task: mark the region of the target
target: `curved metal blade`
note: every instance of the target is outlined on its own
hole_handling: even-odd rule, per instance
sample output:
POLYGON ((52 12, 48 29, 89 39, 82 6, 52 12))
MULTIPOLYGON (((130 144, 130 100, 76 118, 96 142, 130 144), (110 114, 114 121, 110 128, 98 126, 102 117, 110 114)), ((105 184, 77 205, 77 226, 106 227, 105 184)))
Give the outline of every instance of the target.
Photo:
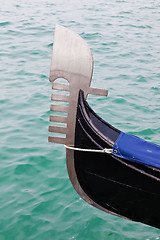
MULTIPOLYGON (((91 81, 93 69, 93 58, 90 50, 87 44, 79 35, 68 29, 59 25, 56 25, 55 32, 53 50, 50 71, 50 81, 53 82, 52 88, 56 90, 67 91, 69 92, 69 95, 61 95, 53 93, 50 100, 61 102, 68 102, 69 106, 67 109, 67 122, 66 139, 65 143, 68 145, 73 145, 74 141, 76 110, 78 98, 79 89, 83 89, 85 97, 86 98, 89 92, 90 94, 103 95, 107 95, 108 91, 106 90, 90 88, 91 81), (65 84, 57 83, 54 81, 59 78, 63 78, 68 81, 69 85, 65 84)), ((56 142, 56 138, 49 137, 50 142, 56 142)), ((55 118, 51 117, 53 123, 55 118)), ((64 137, 62 140, 62 145, 64 142, 64 137)), ((62 109, 61 105, 59 109, 62 109)), ((58 138, 58 144, 60 141, 58 138)), ((61 128, 60 131, 61 134, 61 128)))
POLYGON ((50 74, 50 80, 52 83, 55 79, 60 78, 64 78, 68 80, 70 84, 76 85, 77 87, 77 80, 79 86, 84 88, 86 85, 87 89, 90 85, 92 75, 93 67, 93 60, 91 52, 88 46, 84 40, 77 34, 66 28, 59 25, 56 25, 55 32, 53 50, 51 63, 50 74))

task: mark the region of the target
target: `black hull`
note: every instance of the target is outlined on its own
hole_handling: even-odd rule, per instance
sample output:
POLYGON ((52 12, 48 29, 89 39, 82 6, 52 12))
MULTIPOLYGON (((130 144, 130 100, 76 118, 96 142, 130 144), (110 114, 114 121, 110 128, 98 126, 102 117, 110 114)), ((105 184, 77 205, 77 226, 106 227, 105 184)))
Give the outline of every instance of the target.
MULTIPOLYGON (((87 196, 101 208, 106 211, 131 220, 144 223, 160 229, 160 171, 135 163, 131 163, 126 160, 116 157, 112 154, 87 152, 79 151, 74 151, 74 163, 76 176, 81 187, 87 196)), ((112 148, 119 135, 121 132, 97 116, 84 100, 82 91, 80 91, 77 112, 75 138, 75 147, 79 148, 94 149, 112 148)))

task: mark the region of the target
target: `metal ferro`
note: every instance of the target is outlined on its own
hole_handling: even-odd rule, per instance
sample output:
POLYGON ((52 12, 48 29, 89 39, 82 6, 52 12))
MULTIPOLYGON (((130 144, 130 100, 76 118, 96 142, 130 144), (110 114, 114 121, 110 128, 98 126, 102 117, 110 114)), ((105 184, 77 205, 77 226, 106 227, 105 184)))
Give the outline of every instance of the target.
MULTIPOLYGON (((55 133, 63 134, 66 137, 49 136, 48 139, 49 142, 64 144, 68 146, 74 146, 76 115, 78 98, 79 90, 83 90, 85 99, 86 99, 88 94, 92 94, 96 95, 107 96, 108 94, 108 90, 99 89, 90 87, 92 77, 93 67, 93 58, 90 49, 86 43, 79 35, 68 29, 59 25, 56 25, 55 29, 53 49, 50 70, 50 77, 49 79, 52 83, 52 90, 58 90, 64 92, 68 92, 70 95, 53 93, 50 99, 57 103, 51 105, 50 110, 54 112, 61 112, 67 113, 67 116, 51 115, 50 120, 54 124, 51 126, 49 126, 49 131, 55 133), (60 78, 64 78, 69 83, 67 84, 56 82, 60 78), (66 126, 56 126, 55 123, 62 123, 66 126), (61 104, 63 103, 68 103, 68 106, 61 104)), ((99 208, 102 208, 95 203, 85 194, 80 185, 77 179, 74 166, 74 150, 66 149, 66 158, 68 174, 72 184, 79 195, 85 200, 89 203, 99 208)))

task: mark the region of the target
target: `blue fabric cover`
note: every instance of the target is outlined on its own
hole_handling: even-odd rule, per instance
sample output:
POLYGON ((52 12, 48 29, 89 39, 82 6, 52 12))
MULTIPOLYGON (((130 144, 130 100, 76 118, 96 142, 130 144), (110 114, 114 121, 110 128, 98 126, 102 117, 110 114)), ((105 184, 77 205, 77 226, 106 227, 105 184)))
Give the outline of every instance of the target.
POLYGON ((121 132, 121 133, 118 138, 113 147, 113 152, 112 150, 113 155, 126 159, 130 161, 140 163, 151 167, 160 169, 160 146, 149 142, 142 139, 138 137, 121 132))

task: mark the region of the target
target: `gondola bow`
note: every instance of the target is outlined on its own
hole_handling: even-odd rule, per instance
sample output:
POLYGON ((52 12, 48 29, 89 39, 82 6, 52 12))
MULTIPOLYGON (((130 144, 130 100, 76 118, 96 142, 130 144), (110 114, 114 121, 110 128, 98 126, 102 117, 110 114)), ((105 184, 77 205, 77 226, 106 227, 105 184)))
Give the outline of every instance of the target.
POLYGON ((49 136, 49 142, 64 144, 66 147, 66 157, 68 173, 71 181, 78 194, 86 201, 90 204, 102 210, 121 217, 150 225, 154 227, 160 228, 160 150, 160 146, 155 144, 150 143, 139 138, 122 132, 100 118, 91 108, 86 101, 88 94, 93 94, 107 96, 108 92, 107 90, 92 88, 90 87, 93 68, 93 60, 91 52, 88 46, 81 37, 68 29, 58 25, 56 25, 52 58, 51 62, 50 79, 52 83, 53 93, 51 99, 55 102, 51 106, 51 111, 61 113, 61 115, 51 115, 50 120, 53 124, 49 128, 49 132, 58 133, 64 137, 49 136), (58 81, 63 78, 67 81, 65 84, 58 81))

